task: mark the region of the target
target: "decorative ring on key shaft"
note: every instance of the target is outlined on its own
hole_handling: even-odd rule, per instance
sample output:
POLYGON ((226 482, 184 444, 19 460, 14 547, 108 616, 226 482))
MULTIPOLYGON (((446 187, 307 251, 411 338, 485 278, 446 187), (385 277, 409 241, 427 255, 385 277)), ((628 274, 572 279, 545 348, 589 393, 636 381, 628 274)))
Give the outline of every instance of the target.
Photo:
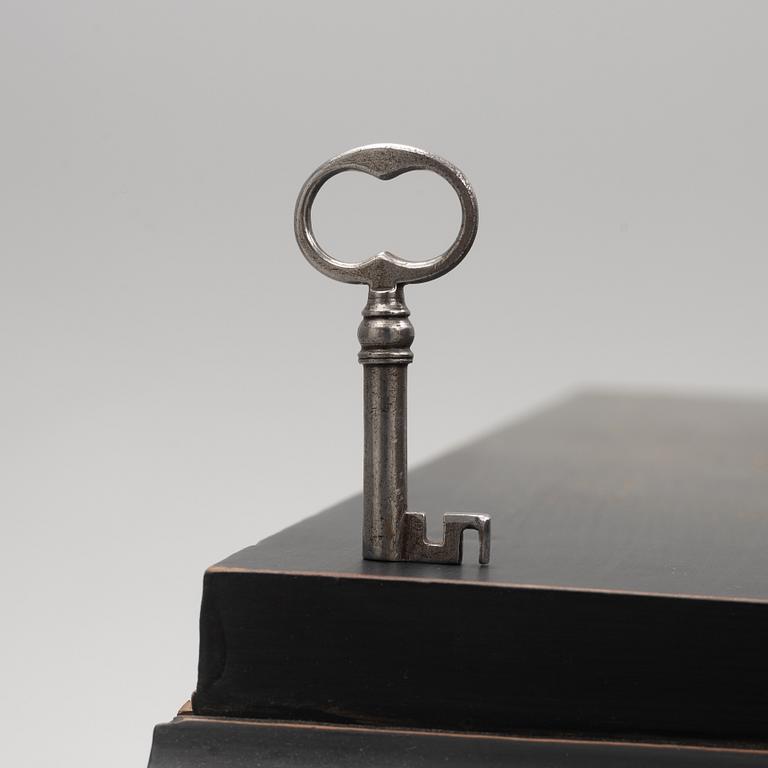
POLYGON ((414 328, 409 319, 410 312, 405 304, 403 285, 385 290, 369 290, 368 302, 362 312, 363 319, 358 329, 358 337, 361 347, 358 357, 360 363, 365 365, 388 364, 409 364, 413 359, 411 348, 414 338, 414 328))
POLYGON ((476 514, 444 514, 442 542, 427 539, 425 514, 407 510, 407 365, 413 361, 411 346, 415 335, 404 298, 404 284, 433 280, 457 266, 472 246, 478 226, 477 202, 470 184, 459 170, 442 158, 412 147, 380 143, 351 150, 321 165, 303 186, 297 201, 294 220, 296 239, 306 259, 322 273, 339 281, 368 284, 369 292, 358 334, 361 347, 358 357, 364 368, 364 476, 363 499, 363 557, 372 560, 459 564, 462 559, 463 532, 470 528, 478 531, 480 545, 479 560, 483 565, 490 561, 490 517, 476 514), (322 249, 312 231, 311 208, 318 191, 327 180, 338 173, 350 170, 362 171, 385 181, 412 170, 431 170, 447 180, 458 194, 462 212, 461 227, 453 243, 443 254, 425 261, 409 262, 385 250, 364 261, 353 263, 339 262, 322 249))

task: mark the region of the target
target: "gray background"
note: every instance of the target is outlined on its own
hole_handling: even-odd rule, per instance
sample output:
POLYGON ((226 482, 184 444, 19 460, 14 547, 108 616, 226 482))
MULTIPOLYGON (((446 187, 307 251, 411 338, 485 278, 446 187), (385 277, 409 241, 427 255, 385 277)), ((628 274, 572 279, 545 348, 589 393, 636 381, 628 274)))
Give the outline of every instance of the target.
MULTIPOLYGON (((417 335, 411 381, 411 458, 415 462, 584 385, 757 394, 766 393, 768 125, 768 4, 737 2, 428 2, 346 3, 42 2, 1 0, 0 9, 0 236, 2 551, 3 764, 133 766, 146 762, 153 723, 169 719, 194 688, 201 575, 207 565, 359 489, 361 453, 360 384, 355 333, 365 289, 331 282, 307 266, 292 240, 292 206, 302 181, 321 161, 352 146, 381 141, 415 144, 444 155, 464 170, 476 186, 481 208, 480 236, 469 258, 449 276, 407 291, 417 335)), ((328 249, 350 260, 387 248, 413 258, 429 256, 453 239, 459 210, 444 181, 415 173, 388 183, 349 173, 330 182, 316 206, 317 234, 328 249)))

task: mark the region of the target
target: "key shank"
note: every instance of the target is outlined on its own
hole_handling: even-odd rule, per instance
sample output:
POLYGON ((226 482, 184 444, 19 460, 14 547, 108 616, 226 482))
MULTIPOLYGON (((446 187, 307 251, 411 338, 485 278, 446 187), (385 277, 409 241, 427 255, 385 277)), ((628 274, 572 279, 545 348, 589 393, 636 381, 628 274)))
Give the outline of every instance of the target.
POLYGON ((488 563, 490 543, 490 519, 483 515, 445 515, 443 521, 443 541, 434 543, 427 538, 425 515, 407 511, 407 366, 414 359, 411 349, 414 331, 404 299, 403 285, 389 290, 370 290, 358 333, 361 348, 359 359, 364 368, 364 420, 363 557, 370 560, 461 563, 463 530, 476 529, 480 537, 480 563, 488 563))
POLYGON ((414 338, 414 330, 409 318, 410 312, 405 304, 403 286, 390 290, 370 290, 357 336, 362 346, 358 357, 364 368, 364 481, 363 556, 367 559, 395 561, 402 559, 402 521, 407 509, 407 366, 412 360, 411 344, 414 338))

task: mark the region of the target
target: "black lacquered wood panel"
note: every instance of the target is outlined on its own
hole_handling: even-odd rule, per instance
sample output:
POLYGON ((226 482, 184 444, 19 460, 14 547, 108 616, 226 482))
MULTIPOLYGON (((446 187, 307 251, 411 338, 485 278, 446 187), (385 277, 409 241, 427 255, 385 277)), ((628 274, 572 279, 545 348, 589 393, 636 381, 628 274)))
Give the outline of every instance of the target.
POLYGON ((219 722, 193 718, 181 718, 173 723, 156 727, 149 768, 329 768, 428 768, 439 766, 443 768, 586 768, 756 768, 766 766, 767 754, 722 750, 710 750, 648 745, 524 740, 429 733, 412 733, 298 726, 285 726, 261 723, 219 722))
POLYGON ((429 512, 479 512, 493 514, 494 540, 491 567, 371 563, 359 560, 360 499, 354 499, 229 558, 206 573, 202 611, 199 680, 193 703, 198 714, 516 734, 585 734, 594 738, 670 739, 698 743, 766 744, 768 735, 768 404, 617 396, 583 396, 449 454, 413 473, 413 509, 429 512))

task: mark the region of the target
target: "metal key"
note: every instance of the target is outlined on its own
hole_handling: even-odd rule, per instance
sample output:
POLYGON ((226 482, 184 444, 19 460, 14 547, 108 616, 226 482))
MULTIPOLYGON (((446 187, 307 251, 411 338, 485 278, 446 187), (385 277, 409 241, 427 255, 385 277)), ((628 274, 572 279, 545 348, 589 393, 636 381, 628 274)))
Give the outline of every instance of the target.
POLYGON ((364 368, 364 421, 363 558, 371 560, 460 564, 462 557, 463 532, 469 528, 479 531, 479 562, 487 565, 490 555, 490 519, 487 515, 447 514, 443 517, 443 541, 437 542, 427 539, 425 514, 407 510, 407 366, 414 357, 410 347, 415 335, 404 299, 404 284, 430 281, 453 269, 471 248, 479 224, 476 198, 463 173, 446 161, 420 149, 390 143, 355 148, 322 164, 304 184, 297 201, 294 220, 297 242, 307 260, 320 272, 339 281, 369 285, 368 299, 358 333, 361 349, 358 357, 364 368), (313 234, 311 219, 312 203, 323 184, 335 174, 350 170, 361 171, 386 181, 412 170, 431 170, 449 182, 459 197, 462 214, 461 227, 452 245, 443 254, 425 261, 409 262, 385 250, 357 264, 338 261, 323 250, 313 234))

